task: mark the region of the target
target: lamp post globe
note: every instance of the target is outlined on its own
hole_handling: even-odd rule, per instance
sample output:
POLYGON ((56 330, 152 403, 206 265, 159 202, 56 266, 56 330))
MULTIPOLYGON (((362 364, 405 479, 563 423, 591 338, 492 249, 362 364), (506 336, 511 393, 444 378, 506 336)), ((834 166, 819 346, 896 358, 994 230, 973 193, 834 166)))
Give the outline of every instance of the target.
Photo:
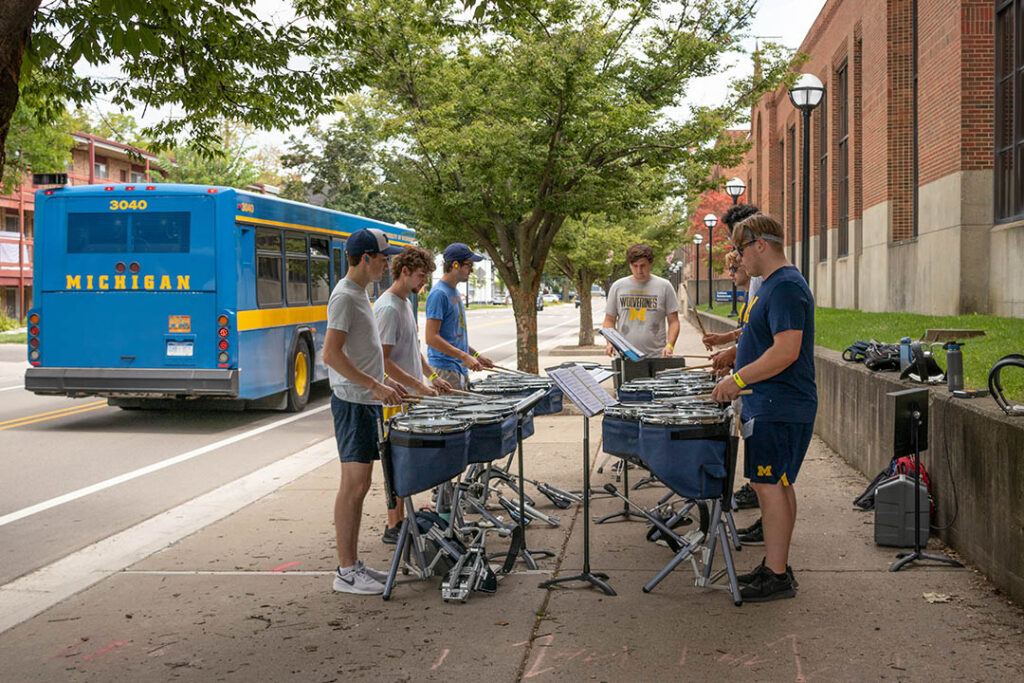
POLYGON ((742 179, 738 177, 734 177, 726 183, 725 188, 726 194, 732 197, 733 205, 737 204, 738 198, 746 191, 746 186, 742 179))
POLYGON ((713 307, 712 301, 713 295, 712 249, 713 237, 712 231, 718 225, 718 217, 714 214, 709 213, 705 215, 703 221, 708 230, 708 279, 709 283, 708 288, 708 303, 707 310, 711 311, 713 307))
POLYGON ((800 269, 805 279, 810 284, 810 229, 809 224, 810 202, 809 194, 810 186, 810 114, 821 102, 825 94, 825 90, 820 80, 812 74, 801 74, 789 91, 789 98, 794 107, 801 111, 803 120, 802 147, 802 194, 801 263, 800 269))

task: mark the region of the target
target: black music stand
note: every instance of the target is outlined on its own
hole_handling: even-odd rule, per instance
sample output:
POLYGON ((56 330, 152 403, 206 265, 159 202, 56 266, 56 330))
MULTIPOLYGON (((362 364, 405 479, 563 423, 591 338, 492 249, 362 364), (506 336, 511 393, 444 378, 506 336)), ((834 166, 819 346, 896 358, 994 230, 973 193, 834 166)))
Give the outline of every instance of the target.
POLYGON ((582 572, 571 576, 554 578, 539 584, 540 588, 549 589, 559 584, 575 581, 583 581, 601 590, 605 595, 614 596, 616 592, 607 584, 608 575, 590 570, 589 516, 590 484, 589 419, 602 413, 605 407, 615 403, 614 399, 596 383, 593 377, 582 367, 572 367, 552 371, 549 376, 570 400, 584 413, 583 465, 583 477, 584 558, 582 572))
MULTIPOLYGON (((516 404, 516 411, 518 415, 517 428, 518 471, 519 499, 519 518, 518 522, 520 538, 520 545, 517 556, 524 561, 529 569, 534 570, 538 569, 535 556, 543 558, 555 557, 555 553, 548 550, 532 550, 528 548, 526 540, 525 486, 524 461, 522 426, 523 420, 527 412, 545 398, 547 392, 540 389, 516 404)), ((506 567, 512 567, 510 563, 506 561, 506 567)))
POLYGON ((961 563, 951 558, 923 553, 920 538, 920 494, 919 487, 920 465, 920 451, 927 449, 927 431, 929 390, 923 388, 887 393, 895 400, 894 447, 894 458, 914 454, 914 550, 897 553, 897 561, 890 566, 889 571, 894 572, 901 570, 913 561, 929 561, 948 564, 960 568, 964 567, 961 563))

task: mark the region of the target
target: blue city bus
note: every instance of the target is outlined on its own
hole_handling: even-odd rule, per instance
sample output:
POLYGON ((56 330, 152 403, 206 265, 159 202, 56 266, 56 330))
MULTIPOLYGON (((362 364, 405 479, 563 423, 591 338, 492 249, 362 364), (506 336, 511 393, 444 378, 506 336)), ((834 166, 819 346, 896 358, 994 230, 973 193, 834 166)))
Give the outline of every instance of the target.
MULTIPOLYGON (((35 301, 29 313, 27 389, 37 394, 107 397, 111 404, 127 408, 174 404, 199 398, 234 399, 233 404, 302 411, 309 399, 310 382, 328 378, 322 352, 330 292, 345 272, 344 241, 352 232, 369 226, 384 230, 392 243, 401 247, 415 242, 412 229, 229 187, 142 183, 74 187, 40 190, 36 197, 35 301)), ((371 297, 388 284, 371 284, 371 297)))

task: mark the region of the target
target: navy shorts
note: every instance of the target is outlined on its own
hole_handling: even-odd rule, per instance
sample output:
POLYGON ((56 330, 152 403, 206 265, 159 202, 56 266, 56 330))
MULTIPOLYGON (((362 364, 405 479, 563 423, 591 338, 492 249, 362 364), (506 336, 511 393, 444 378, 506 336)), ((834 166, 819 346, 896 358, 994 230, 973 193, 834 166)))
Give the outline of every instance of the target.
POLYGON ((745 439, 745 451, 744 474, 751 482, 758 483, 792 485, 795 481, 810 443, 813 432, 813 423, 766 422, 755 419, 752 434, 745 439))
POLYGON ((341 399, 332 393, 331 405, 339 458, 341 462, 371 463, 379 458, 378 445, 378 420, 383 420, 383 411, 381 405, 371 405, 349 402, 341 399))

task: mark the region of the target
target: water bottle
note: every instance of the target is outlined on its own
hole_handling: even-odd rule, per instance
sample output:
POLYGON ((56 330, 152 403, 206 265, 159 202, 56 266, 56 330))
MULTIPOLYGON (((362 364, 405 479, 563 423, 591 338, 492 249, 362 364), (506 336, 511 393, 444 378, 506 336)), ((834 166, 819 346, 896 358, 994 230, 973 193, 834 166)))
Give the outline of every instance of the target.
POLYGON ((910 366, 912 362, 911 343, 910 337, 904 337, 900 339, 899 356, 900 371, 903 372, 906 368, 910 366))
POLYGON ((950 341, 945 345, 947 365, 946 374, 948 386, 948 391, 953 392, 963 389, 963 371, 962 344, 955 341, 950 341))

